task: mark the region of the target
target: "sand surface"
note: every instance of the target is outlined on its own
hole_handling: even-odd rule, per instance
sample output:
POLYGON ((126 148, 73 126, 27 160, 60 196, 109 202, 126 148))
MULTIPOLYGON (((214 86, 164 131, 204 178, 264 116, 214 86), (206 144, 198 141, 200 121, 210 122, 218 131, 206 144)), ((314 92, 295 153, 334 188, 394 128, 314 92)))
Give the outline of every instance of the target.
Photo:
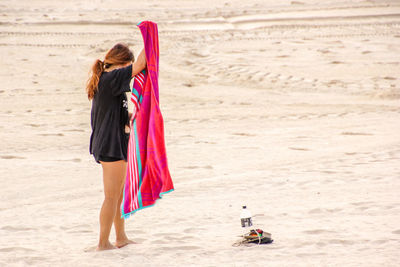
POLYGON ((399 263, 400 233, 400 1, 380 1, 287 0, 211 1, 177 0, 155 1, 19 1, 1 0, 0 5, 0 207, 0 266, 395 266, 399 263), (176 190, 159 201, 156 206, 139 212, 126 222, 127 234, 139 244, 101 253, 84 252, 96 244, 99 230, 98 215, 103 196, 101 168, 88 153, 90 130, 90 105, 84 90, 89 68, 96 58, 103 59, 105 53, 115 42, 126 41, 137 54, 142 46, 141 35, 134 25, 142 20, 153 20, 159 24, 161 106, 165 120, 166 140, 170 168, 176 190), (254 225, 271 233, 275 242, 270 245, 247 247, 232 247, 242 232, 239 221, 240 205, 247 205, 253 214, 254 225))

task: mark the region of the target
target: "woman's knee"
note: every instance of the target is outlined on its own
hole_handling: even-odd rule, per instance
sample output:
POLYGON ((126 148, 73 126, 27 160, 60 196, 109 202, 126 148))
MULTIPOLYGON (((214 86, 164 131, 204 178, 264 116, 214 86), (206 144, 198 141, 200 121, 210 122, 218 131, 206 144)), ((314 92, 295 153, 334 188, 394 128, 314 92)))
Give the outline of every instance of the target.
POLYGON ((120 189, 120 186, 116 184, 112 184, 112 185, 105 186, 104 190, 104 194, 105 198, 112 200, 118 200, 122 192, 120 189))
POLYGON ((110 195, 105 194, 104 201, 105 202, 109 203, 110 204, 114 204, 116 205, 118 203, 119 197, 120 196, 110 195))

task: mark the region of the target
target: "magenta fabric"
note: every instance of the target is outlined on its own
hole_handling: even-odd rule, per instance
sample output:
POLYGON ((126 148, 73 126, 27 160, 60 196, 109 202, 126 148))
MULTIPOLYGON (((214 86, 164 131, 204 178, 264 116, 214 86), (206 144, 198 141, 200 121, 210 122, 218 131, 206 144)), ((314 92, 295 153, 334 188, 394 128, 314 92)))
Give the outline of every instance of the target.
POLYGON ((159 105, 159 87, 158 83, 159 71, 159 54, 158 31, 157 24, 150 21, 142 21, 138 26, 142 34, 147 63, 146 69, 142 72, 135 76, 131 99, 135 104, 137 111, 131 123, 131 130, 128 147, 128 160, 127 175, 124 187, 124 194, 121 209, 122 217, 127 218, 132 214, 138 210, 154 205, 157 199, 161 198, 163 194, 173 191, 174 189, 168 166, 164 137, 164 125, 162 116, 159 105))

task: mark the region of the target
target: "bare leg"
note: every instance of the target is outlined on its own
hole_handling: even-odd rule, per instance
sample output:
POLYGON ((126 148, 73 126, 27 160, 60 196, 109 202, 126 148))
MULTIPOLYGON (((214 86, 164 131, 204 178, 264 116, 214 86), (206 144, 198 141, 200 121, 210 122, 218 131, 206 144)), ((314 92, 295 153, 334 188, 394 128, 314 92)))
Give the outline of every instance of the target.
MULTIPOLYGON (((117 211, 114 220, 114 224, 116 236, 116 239, 115 246, 119 248, 126 246, 126 245, 136 243, 130 240, 129 240, 125 232, 125 223, 124 225, 125 220, 121 217, 121 204, 123 199, 123 195, 124 183, 122 183, 120 196, 118 202, 117 211)), ((126 171, 125 173, 124 177, 126 177, 126 171)), ((125 169, 126 170, 126 166, 125 169)))
POLYGON ((123 185, 122 187, 121 194, 118 202, 118 206, 116 214, 114 220, 114 224, 116 236, 116 241, 115 246, 119 248, 120 248, 129 244, 133 244, 134 242, 128 239, 128 238, 125 232, 124 223, 125 219, 121 218, 121 209, 120 209, 123 197, 123 185))
POLYGON ((109 236, 111 229, 112 224, 115 217, 118 209, 119 209, 118 204, 122 190, 123 184, 125 179, 126 171, 126 162, 122 160, 121 161, 111 162, 101 162, 103 169, 103 173, 104 193, 105 197, 100 213, 100 235, 99 242, 98 246, 96 250, 103 250, 112 249, 116 248, 109 242, 109 236))

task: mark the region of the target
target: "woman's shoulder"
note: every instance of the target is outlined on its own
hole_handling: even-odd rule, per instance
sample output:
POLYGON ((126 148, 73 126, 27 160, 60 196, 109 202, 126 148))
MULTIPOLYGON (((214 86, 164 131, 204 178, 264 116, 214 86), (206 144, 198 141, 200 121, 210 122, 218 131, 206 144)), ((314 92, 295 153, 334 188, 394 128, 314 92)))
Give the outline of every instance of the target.
POLYGON ((103 87, 111 88, 111 93, 115 96, 122 94, 122 93, 130 91, 130 82, 132 78, 132 67, 130 64, 129 66, 112 70, 108 72, 103 72, 98 83, 101 84, 98 88, 103 87))
POLYGON ((115 76, 123 74, 132 73, 132 65, 129 65, 129 66, 113 69, 109 71, 104 70, 103 74, 105 74, 109 76, 115 76))
POLYGON ((132 69, 131 65, 126 67, 114 69, 109 71, 104 71, 100 77, 100 80, 114 82, 118 82, 116 81, 130 79, 131 77, 132 69))

